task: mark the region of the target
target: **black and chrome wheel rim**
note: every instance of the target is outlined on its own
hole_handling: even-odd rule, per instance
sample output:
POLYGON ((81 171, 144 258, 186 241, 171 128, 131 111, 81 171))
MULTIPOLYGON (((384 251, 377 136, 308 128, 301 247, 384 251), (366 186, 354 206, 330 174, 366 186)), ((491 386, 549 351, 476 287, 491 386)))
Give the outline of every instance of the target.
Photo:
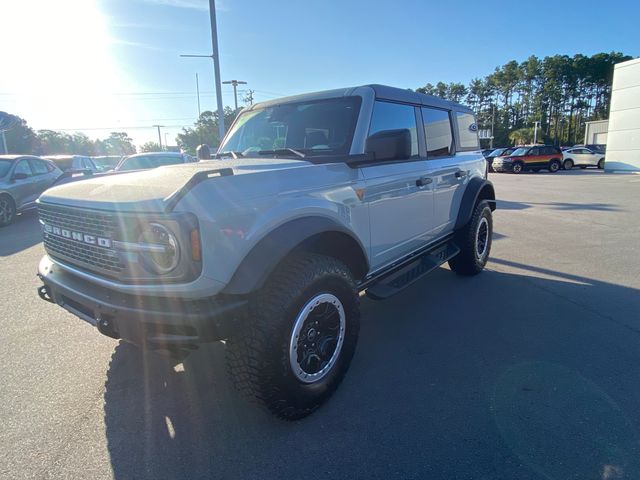
POLYGON ((298 315, 295 321, 290 341, 289 355, 291 368, 296 378, 303 383, 314 383, 325 377, 330 371, 339 357, 344 341, 346 318, 343 305, 337 297, 331 294, 325 293, 316 296, 306 303, 298 315))
POLYGON ((4 224, 10 222, 13 217, 14 212, 12 203, 8 199, 4 198, 0 198, 0 223, 4 224))
POLYGON ((558 170, 559 168, 558 163, 554 162, 550 164, 550 171, 554 172, 558 170))
POLYGON ((519 164, 515 164, 513 167, 513 172, 516 173, 520 173, 522 169, 522 166, 519 164))
POLYGON ((476 256, 479 260, 483 260, 486 254, 488 249, 489 239, 489 225, 488 221, 486 217, 482 217, 479 222, 476 232, 476 256))

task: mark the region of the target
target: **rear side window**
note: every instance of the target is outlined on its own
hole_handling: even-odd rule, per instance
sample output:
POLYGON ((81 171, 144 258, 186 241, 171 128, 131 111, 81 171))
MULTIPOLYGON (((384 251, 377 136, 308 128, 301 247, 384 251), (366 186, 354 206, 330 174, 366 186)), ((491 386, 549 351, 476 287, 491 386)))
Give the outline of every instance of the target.
POLYGON ((14 173, 15 174, 19 173, 24 174, 30 177, 32 176, 32 171, 29 164, 28 160, 24 159, 25 160, 20 160, 17 164, 15 168, 14 173))
POLYGON ((476 122, 473 114, 460 112, 456 112, 456 119, 459 135, 459 142, 461 150, 475 150, 479 149, 479 142, 476 122))
POLYGON ((390 130, 409 129, 412 143, 411 150, 412 157, 417 156, 418 152, 417 125, 414 106, 378 101, 375 102, 370 126, 369 135, 372 135, 381 131, 390 130))
POLYGON ((39 160, 33 159, 30 160, 32 168, 32 169, 35 175, 47 174, 49 171, 45 162, 39 160))
POLYGON ((427 151, 427 158, 430 159, 449 156, 453 154, 453 138, 450 120, 448 111, 424 107, 423 106, 422 111, 427 151))

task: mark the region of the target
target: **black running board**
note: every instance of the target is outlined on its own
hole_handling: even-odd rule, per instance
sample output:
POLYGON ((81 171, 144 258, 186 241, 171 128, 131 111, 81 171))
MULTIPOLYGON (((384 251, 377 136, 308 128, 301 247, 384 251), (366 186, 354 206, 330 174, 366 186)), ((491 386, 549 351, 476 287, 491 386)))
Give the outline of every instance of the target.
POLYGON ((392 273, 367 288, 366 293, 368 297, 377 300, 382 300, 391 297, 417 281, 444 263, 458 254, 460 250, 454 243, 450 241, 436 247, 432 250, 426 252, 407 265, 392 273))

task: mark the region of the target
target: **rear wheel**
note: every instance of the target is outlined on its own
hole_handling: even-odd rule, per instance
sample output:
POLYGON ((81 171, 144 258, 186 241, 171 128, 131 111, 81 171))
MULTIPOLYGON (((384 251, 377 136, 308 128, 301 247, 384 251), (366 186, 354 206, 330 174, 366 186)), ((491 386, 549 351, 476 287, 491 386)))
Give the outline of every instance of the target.
POLYGON ((468 276, 475 275, 481 272, 484 268, 488 260, 492 242, 492 213, 489 204, 485 201, 481 201, 476 205, 471 220, 461 229, 455 234, 455 241, 461 251, 448 262, 451 270, 458 274, 468 276))
POLYGON ((561 167, 560 161, 556 159, 550 160, 548 168, 551 173, 556 173, 561 167))
POLYGON ((521 174, 524 169, 524 165, 522 162, 518 161, 513 164, 512 170, 514 174, 521 174))
POLYGON ((16 211, 15 203, 10 196, 5 194, 6 195, 0 195, 0 227, 6 226, 12 223, 15 219, 16 211))
POLYGON ((599 160, 597 166, 598 169, 604 169, 604 167, 605 159, 603 158, 599 160))
POLYGON ((564 161, 563 166, 564 170, 570 170, 574 167, 574 163, 572 160, 568 159, 564 161))
POLYGON ((315 254, 301 254, 286 260, 269 279, 265 287, 250 300, 250 314, 238 333, 227 341, 227 357, 229 369, 236 387, 251 398, 263 402, 274 415, 287 420, 299 419, 310 414, 329 398, 339 385, 348 368, 356 346, 359 328, 359 300, 350 271, 343 263, 333 258, 315 254))

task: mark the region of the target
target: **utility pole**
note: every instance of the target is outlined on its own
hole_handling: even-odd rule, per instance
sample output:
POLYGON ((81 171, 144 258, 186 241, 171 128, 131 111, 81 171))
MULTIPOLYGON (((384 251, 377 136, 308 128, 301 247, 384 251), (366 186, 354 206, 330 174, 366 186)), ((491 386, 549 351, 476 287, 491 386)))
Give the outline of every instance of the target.
POLYGON ((0 130, 1 134, 2 141, 3 147, 3 152, 4 154, 8 154, 8 150, 5 133, 5 130, 0 130))
POLYGON ((179 55, 182 57, 191 57, 210 58, 213 60, 214 68, 214 76, 215 82, 217 103, 218 123, 220 141, 221 143, 225 133, 224 116, 224 111, 222 102, 221 83, 217 34, 217 30, 215 8, 215 0, 209 0, 210 20, 211 24, 212 46, 212 55, 179 55))
POLYGON ((168 132, 166 132, 164 133, 165 143, 165 149, 168 150, 168 142, 167 138, 168 132))
POLYGON ((254 90, 248 89, 250 90, 247 90, 246 94, 243 100, 244 102, 249 104, 250 105, 254 104, 253 103, 253 98, 254 90))
POLYGON ((162 151, 162 145, 161 128, 165 126, 162 125, 153 125, 153 127, 156 127, 158 131, 158 136, 160 151, 162 151))
POLYGON ((533 141, 534 145, 537 144, 537 130, 540 123, 539 121, 535 121, 534 124, 534 139, 533 141))
POLYGON ((230 80, 228 81, 224 81, 221 83, 225 84, 229 84, 233 85, 234 95, 235 107, 235 111, 239 110, 238 109, 237 88, 238 85, 245 85, 248 83, 245 81, 234 80, 230 80))
POLYGON ((495 111, 495 106, 492 102, 492 108, 491 127, 491 131, 490 148, 493 148, 494 132, 495 111))
POLYGON ((198 119, 200 119, 201 114, 200 97, 199 84, 198 73, 195 74, 196 78, 196 85, 197 95, 198 115, 198 119))

